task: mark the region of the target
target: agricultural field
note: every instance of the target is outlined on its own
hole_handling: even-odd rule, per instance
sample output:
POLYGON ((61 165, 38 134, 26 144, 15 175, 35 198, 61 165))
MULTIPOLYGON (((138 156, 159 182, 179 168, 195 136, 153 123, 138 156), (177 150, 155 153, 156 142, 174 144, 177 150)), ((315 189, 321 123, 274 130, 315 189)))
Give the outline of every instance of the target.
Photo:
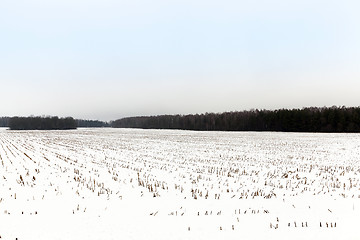
POLYGON ((18 131, 0 130, 0 239, 36 240, 50 239, 236 239, 360 239, 360 134, 279 133, 271 132, 202 132, 171 130, 105 129, 98 128, 60 131, 18 131))

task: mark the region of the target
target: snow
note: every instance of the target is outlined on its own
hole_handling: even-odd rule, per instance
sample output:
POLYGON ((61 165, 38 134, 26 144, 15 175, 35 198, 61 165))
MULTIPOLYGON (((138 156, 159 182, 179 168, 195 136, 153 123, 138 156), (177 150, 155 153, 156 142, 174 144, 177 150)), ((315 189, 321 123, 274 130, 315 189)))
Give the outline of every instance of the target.
POLYGON ((189 239, 360 239, 360 134, 279 133, 269 132, 201 132, 170 130, 108 129, 98 128, 61 131, 10 131, 0 128, 0 239, 189 239))

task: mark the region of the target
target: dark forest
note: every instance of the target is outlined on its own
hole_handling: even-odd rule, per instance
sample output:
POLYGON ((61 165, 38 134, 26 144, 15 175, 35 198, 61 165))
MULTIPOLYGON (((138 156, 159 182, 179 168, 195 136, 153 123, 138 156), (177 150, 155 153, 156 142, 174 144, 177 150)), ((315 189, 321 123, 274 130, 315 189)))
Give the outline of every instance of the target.
POLYGON ((85 128, 89 128, 104 127, 110 127, 110 125, 109 123, 97 120, 90 120, 76 119, 77 127, 85 128))
POLYGON ((165 129, 199 130, 202 131, 272 131, 295 132, 360 132, 360 107, 354 107, 348 108, 344 107, 325 107, 321 108, 312 108, 294 109, 290 110, 286 109, 274 110, 275 111, 265 110, 255 110, 236 112, 214 113, 210 113, 190 115, 170 115, 152 116, 130 117, 117 120, 112 122, 112 127, 121 128, 165 129))
POLYGON ((36 130, 69 129, 75 129, 78 127, 86 128, 103 127, 110 127, 109 123, 97 120, 88 120, 78 119, 74 120, 76 125, 74 126, 73 118, 44 117, 0 117, 0 127, 9 127, 14 130, 32 130, 30 129, 36 130))
POLYGON ((64 118, 60 118, 55 116, 56 117, 13 117, 9 119, 8 126, 11 130, 59 130, 76 129, 77 127, 76 121, 71 117, 64 118))
POLYGON ((149 116, 130 117, 117 120, 110 123, 96 120, 86 120, 69 118, 49 117, 0 117, 0 127, 8 127, 13 130, 32 130, 75 129, 78 127, 104 127, 127 128, 160 129, 177 129, 188 130, 211 131, 271 131, 294 132, 360 132, 360 107, 353 107, 349 108, 343 107, 324 107, 320 108, 313 107, 300 109, 258 110, 228 112, 222 113, 213 113, 182 115, 171 115, 149 116))
POLYGON ((9 125, 9 121, 10 117, 0 117, 0 127, 8 127, 9 125))

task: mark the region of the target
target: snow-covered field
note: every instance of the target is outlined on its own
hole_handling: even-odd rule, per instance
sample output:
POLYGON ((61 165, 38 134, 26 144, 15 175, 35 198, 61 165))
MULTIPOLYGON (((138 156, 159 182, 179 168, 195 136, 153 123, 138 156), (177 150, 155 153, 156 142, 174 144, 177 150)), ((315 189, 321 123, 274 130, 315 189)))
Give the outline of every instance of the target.
POLYGON ((1 128, 0 134, 0 239, 87 239, 265 239, 360 239, 360 134, 351 134, 270 133, 244 132, 202 132, 158 130, 110 129, 83 129, 64 131, 9 131, 1 128))

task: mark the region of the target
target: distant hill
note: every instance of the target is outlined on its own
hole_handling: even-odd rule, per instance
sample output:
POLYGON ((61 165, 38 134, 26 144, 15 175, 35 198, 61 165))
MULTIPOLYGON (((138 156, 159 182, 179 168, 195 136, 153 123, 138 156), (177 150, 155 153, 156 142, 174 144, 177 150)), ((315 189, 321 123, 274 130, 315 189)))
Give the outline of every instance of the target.
POLYGON ((294 109, 264 110, 256 110, 236 112, 214 113, 210 113, 190 115, 172 115, 150 116, 130 117, 117 120, 111 123, 111 127, 122 128, 164 129, 202 130, 200 131, 272 131, 295 132, 360 132, 360 107, 354 107, 349 108, 343 107, 331 107, 313 108, 294 109))

